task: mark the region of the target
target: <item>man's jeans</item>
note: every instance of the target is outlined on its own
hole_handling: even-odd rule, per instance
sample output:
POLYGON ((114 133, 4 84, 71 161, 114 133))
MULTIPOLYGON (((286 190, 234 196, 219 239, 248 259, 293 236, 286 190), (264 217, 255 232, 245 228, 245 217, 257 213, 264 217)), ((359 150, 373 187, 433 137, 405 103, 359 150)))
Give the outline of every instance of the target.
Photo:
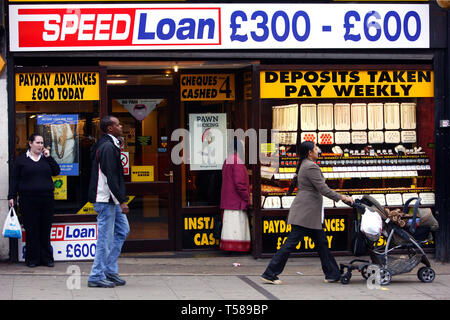
POLYGON ((96 251, 94 261, 88 281, 98 281, 106 279, 105 273, 112 274, 118 274, 118 265, 117 261, 121 252, 122 246, 130 230, 126 215, 122 213, 120 206, 108 203, 94 203, 94 209, 97 213, 97 240, 96 251))

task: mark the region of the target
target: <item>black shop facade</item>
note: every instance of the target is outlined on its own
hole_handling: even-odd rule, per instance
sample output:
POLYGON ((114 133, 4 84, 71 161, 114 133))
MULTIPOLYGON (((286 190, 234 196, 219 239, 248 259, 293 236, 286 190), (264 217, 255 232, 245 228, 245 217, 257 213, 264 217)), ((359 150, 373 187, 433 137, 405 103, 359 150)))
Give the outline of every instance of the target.
MULTIPOLYGON (((446 65, 448 58, 446 27, 448 12, 435 4, 421 3, 351 3, 340 2, 275 4, 271 3, 134 3, 125 1, 113 4, 98 2, 50 4, 43 1, 32 1, 26 4, 8 1, 8 92, 10 133, 8 143, 11 161, 24 150, 27 136, 40 131, 63 170, 54 180, 56 205, 52 241, 56 260, 91 259, 95 253, 96 215, 86 196, 90 170, 89 149, 100 135, 99 121, 103 115, 112 114, 119 118, 124 130, 122 157, 130 210, 129 219, 131 231, 124 247, 125 252, 184 251, 217 251, 220 241, 213 236, 214 219, 219 213, 221 173, 227 134, 230 130, 245 140, 247 166, 250 178, 252 204, 249 212, 253 257, 270 257, 282 245, 291 227, 284 222, 295 194, 288 195, 287 190, 298 161, 295 146, 298 141, 312 140, 322 149, 319 164, 331 188, 356 198, 369 194, 388 208, 400 208, 410 197, 420 197, 422 207, 431 209, 443 226, 448 225, 448 174, 443 165, 448 157, 448 99, 444 93, 448 88, 446 65), (199 127, 213 129, 224 137, 211 144, 205 132, 195 131, 199 127), (214 157, 206 159, 201 155, 214 148, 214 157)), ((325 229, 330 248, 337 254, 350 254, 353 210, 345 205, 324 199, 325 229)), ((442 259, 448 259, 448 233, 444 227, 427 246, 442 259)), ((315 254, 312 239, 304 239, 298 246, 298 256, 315 254)), ((23 241, 11 241, 11 257, 16 260, 22 260, 23 241)))

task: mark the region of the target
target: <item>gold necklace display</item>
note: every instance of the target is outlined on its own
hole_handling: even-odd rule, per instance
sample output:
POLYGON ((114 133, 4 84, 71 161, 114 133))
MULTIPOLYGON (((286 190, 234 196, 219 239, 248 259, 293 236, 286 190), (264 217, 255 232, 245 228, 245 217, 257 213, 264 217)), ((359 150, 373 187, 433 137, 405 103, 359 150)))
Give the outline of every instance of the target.
POLYGON ((62 136, 61 134, 58 138, 56 132, 58 130, 52 130, 53 135, 52 136, 53 140, 55 143, 55 152, 58 158, 61 159, 64 157, 66 143, 67 141, 67 127, 66 125, 62 125, 62 136), (62 149, 60 152, 59 148, 59 144, 61 145, 62 149))

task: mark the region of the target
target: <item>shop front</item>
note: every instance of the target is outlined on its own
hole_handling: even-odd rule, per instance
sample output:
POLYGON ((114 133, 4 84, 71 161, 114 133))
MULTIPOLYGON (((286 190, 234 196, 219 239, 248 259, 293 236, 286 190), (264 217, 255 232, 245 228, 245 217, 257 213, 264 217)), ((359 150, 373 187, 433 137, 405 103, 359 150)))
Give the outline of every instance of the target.
MULTIPOLYGON (((250 177, 252 205, 249 211, 252 239, 252 254, 256 257, 270 256, 282 245, 291 227, 284 222, 295 194, 286 194, 299 160, 295 148, 296 143, 308 140, 316 142, 322 151, 318 163, 331 188, 357 198, 370 195, 389 208, 401 207, 410 197, 421 197, 421 204, 445 221, 447 197, 442 162, 449 141, 442 140, 440 123, 448 112, 448 103, 443 96, 445 56, 442 37, 430 37, 430 32, 448 21, 442 17, 443 10, 431 4, 347 4, 343 3, 313 4, 254 4, 135 4, 124 1, 120 4, 19 4, 9 0, 9 57, 15 69, 8 74, 10 110, 9 148, 11 160, 24 151, 27 137, 34 132, 40 132, 63 171, 55 180, 56 209, 52 237, 56 260, 89 259, 95 254, 96 213, 86 197, 91 163, 89 150, 99 136, 99 119, 108 113, 117 116, 123 126, 122 158, 130 210, 129 218, 131 230, 123 251, 138 252, 189 250, 218 250, 219 242, 213 235, 214 222, 220 211, 221 168, 227 152, 227 143, 235 135, 245 140, 246 162, 250 177)), ((326 200, 324 225, 331 250, 337 253, 350 254, 353 210, 345 205, 326 200)), ((307 255, 315 251, 312 239, 305 239, 298 245, 298 254, 307 255)), ((23 243, 12 244, 11 257, 21 260, 23 243)), ((429 242, 429 250, 440 250, 441 233, 429 242)))

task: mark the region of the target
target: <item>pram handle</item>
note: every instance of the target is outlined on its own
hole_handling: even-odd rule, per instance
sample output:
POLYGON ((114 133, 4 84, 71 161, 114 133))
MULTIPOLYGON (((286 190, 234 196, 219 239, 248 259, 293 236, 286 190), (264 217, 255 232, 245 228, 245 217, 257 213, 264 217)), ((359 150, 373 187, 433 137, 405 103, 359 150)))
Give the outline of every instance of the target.
POLYGON ((412 235, 413 234, 414 234, 416 230, 416 221, 418 210, 419 204, 420 206, 421 198, 419 197, 415 197, 408 199, 405 203, 403 209, 403 213, 407 214, 406 213, 407 211, 410 203, 414 200, 416 200, 414 207, 413 214, 412 222, 409 229, 412 235))

